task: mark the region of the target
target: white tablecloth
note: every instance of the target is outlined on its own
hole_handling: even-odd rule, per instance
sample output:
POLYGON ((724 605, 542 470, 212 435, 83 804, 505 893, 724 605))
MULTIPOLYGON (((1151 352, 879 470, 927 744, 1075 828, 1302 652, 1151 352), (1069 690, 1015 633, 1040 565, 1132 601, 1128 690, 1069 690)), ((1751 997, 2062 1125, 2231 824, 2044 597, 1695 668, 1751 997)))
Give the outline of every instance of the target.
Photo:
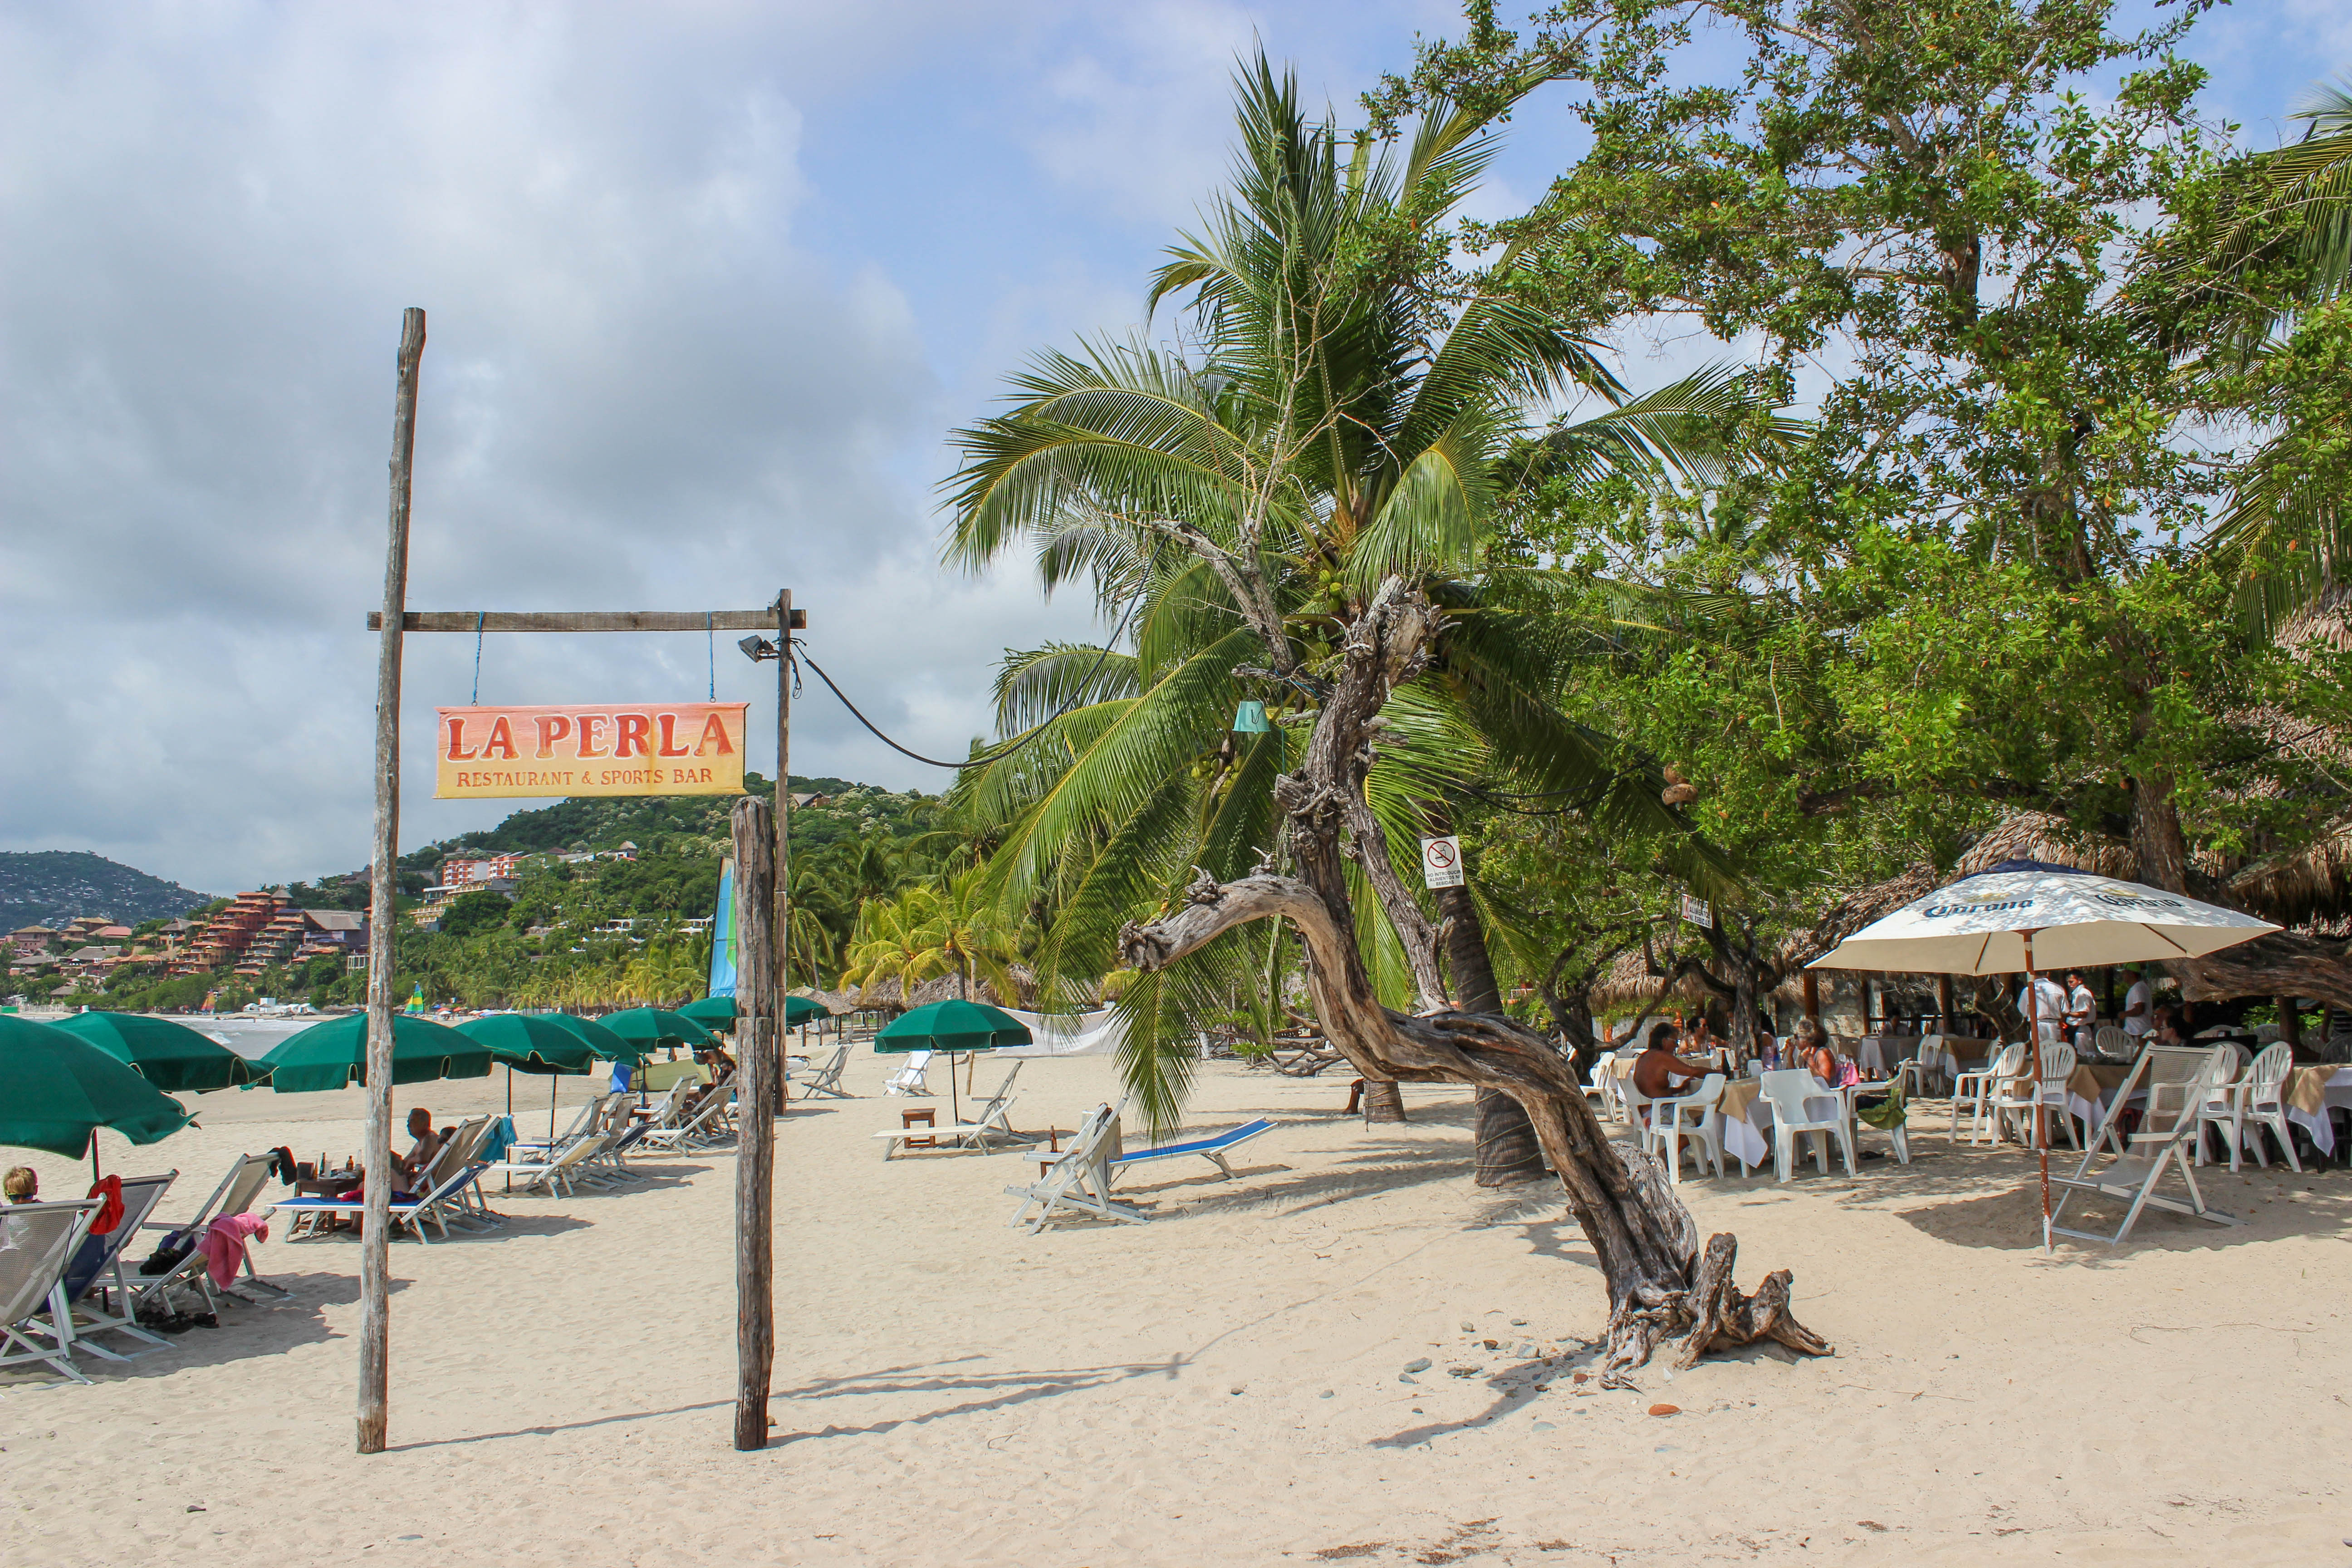
MULTIPOLYGON (((1719 1135, 1724 1152, 1751 1169, 1766 1166, 1772 1161, 1771 1130, 1774 1122, 1770 1100, 1763 1095, 1759 1080, 1744 1079, 1726 1087, 1727 1102, 1719 1116, 1719 1135), (1737 1103, 1749 1089, 1755 1092, 1744 1106, 1737 1103)), ((1836 1115, 1843 1098, 1815 1078, 1813 1081, 1820 1095, 1808 1095, 1804 1104, 1807 1120, 1829 1120, 1836 1115)))
POLYGON ((2325 1092, 2325 1107, 2315 1114, 2288 1105, 2286 1114, 2290 1121, 2305 1128, 2323 1154, 2333 1157, 2336 1141, 2329 1110, 2337 1107, 2352 1108, 2352 1066, 2337 1069, 2329 1079, 2325 1092))

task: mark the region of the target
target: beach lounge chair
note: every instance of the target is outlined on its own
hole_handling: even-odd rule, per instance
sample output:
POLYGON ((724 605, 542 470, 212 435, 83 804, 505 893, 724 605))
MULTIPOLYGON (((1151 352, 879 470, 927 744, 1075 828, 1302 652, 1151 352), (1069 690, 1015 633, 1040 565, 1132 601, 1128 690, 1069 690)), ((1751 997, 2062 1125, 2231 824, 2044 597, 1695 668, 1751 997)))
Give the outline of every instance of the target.
POLYGON ((1274 1129, 1276 1123, 1262 1117, 1208 1137, 1146 1149, 1115 1157, 1110 1163, 1110 1177, 1114 1185, 1132 1166, 1190 1155, 1204 1158, 1213 1163, 1226 1180, 1235 1175, 1224 1157, 1234 1150, 1274 1129))
POLYGON ((1011 1076, 973 1121, 937 1128, 919 1124, 871 1134, 883 1141, 886 1163, 903 1147, 947 1147, 977 1148, 985 1152, 994 1152, 1001 1139, 1007 1144, 1038 1142, 1038 1135, 1020 1132, 1009 1125, 1009 1111, 1018 1097, 1003 1093, 1011 1081, 1011 1076))
POLYGON ((2226 1226, 2242 1223, 2235 1216, 2205 1205, 2183 1145, 2202 1127, 2199 1113, 2201 1101, 2233 1063, 2225 1054, 2206 1047, 2153 1046, 2145 1050, 2116 1093, 2100 1134, 2071 1176, 2052 1175, 2051 1185, 2063 1192, 2047 1223, 2047 1232, 2116 1246, 2127 1237, 2143 1207, 2151 1206, 2226 1226), (2069 1228, 2058 1223, 2076 1196, 2100 1195, 2129 1200, 2121 1226, 2111 1235, 2069 1228), (2189 1202, 2158 1195, 2156 1190, 2168 1168, 2177 1171, 2189 1194, 2189 1202), (2126 1135, 2119 1111, 2137 1093, 2145 1095, 2137 1127, 2126 1135), (2089 1167, 2112 1149, 2115 1163, 2095 1175, 2089 1167))
POLYGON ((1812 1073, 1801 1069, 1781 1069, 1765 1072, 1760 1079, 1762 1096, 1770 1103, 1774 1121, 1774 1151, 1777 1180, 1789 1182, 1796 1160, 1795 1142, 1801 1137, 1811 1137, 1817 1170, 1823 1175, 1829 1174, 1829 1140, 1834 1136, 1842 1149, 1848 1176, 1855 1174, 1853 1131, 1843 1112, 1843 1101, 1836 1092, 1825 1089, 1812 1073))
MULTIPOLYGON (((66 1338, 86 1341, 99 1332, 117 1332, 152 1348, 170 1348, 170 1342, 136 1325, 132 1293, 123 1276, 121 1260, 178 1173, 174 1171, 163 1174, 123 1179, 121 1188, 123 1211, 114 1229, 103 1235, 90 1234, 80 1243, 63 1278, 58 1301, 71 1318, 63 1327, 66 1338)), ((148 1351, 121 1353, 91 1341, 86 1348, 102 1359, 126 1360, 148 1351)))
POLYGON ((1148 1218, 1141 1212, 1110 1201, 1108 1166, 1110 1142, 1118 1117, 1107 1104, 1087 1115, 1066 1149, 1036 1183, 1005 1186, 1005 1194, 1024 1200, 1007 1227, 1027 1224, 1034 1234, 1061 1215, 1141 1224, 1148 1218))
POLYGON ((612 1134, 578 1140, 550 1159, 540 1161, 528 1160, 502 1162, 484 1167, 485 1173, 499 1173, 510 1177, 524 1177, 523 1191, 542 1187, 560 1195, 572 1196, 583 1166, 606 1145, 612 1134))
POLYGON ((928 1097, 931 1094, 926 1084, 926 1072, 934 1053, 928 1050, 910 1052, 900 1068, 885 1084, 885 1094, 920 1097, 928 1097))
MULTIPOLYGON (((428 1221, 447 1239, 447 1222, 458 1206, 457 1194, 467 1185, 478 1182, 490 1166, 471 1163, 450 1171, 439 1183, 413 1202, 390 1204, 391 1236, 396 1237, 404 1227, 422 1244, 430 1245, 423 1228, 428 1221)), ((321 1197, 299 1197, 282 1201, 276 1205, 278 1214, 289 1216, 289 1241, 299 1234, 314 1237, 324 1234, 317 1223, 321 1218, 357 1219, 364 1214, 364 1201, 321 1197)))
POLYGON ((70 1314, 63 1308, 61 1283, 101 1205, 96 1199, 13 1205, 0 1210, 0 1226, 5 1226, 7 1246, 0 1247, 0 1370, 41 1362, 79 1384, 91 1381, 74 1364, 70 1314))
MULTIPOLYGON (((187 1239, 199 1242, 204 1227, 214 1218, 247 1213, 259 1205, 272 1172, 273 1155, 266 1153, 241 1155, 191 1220, 170 1229, 187 1239)), ((217 1312, 220 1305, 208 1274, 203 1247, 199 1244, 170 1268, 156 1276, 140 1276, 133 1288, 133 1311, 151 1303, 167 1310, 175 1292, 193 1286, 204 1296, 207 1310, 217 1312)), ((283 1297, 291 1293, 257 1274, 248 1249, 244 1265, 245 1281, 283 1297)))
POLYGON ((688 1121, 674 1128, 650 1130, 638 1144, 646 1152, 675 1153, 723 1142, 729 1134, 727 1121, 730 1099, 725 1089, 714 1089, 688 1121))
POLYGON ((849 1047, 845 1044, 836 1048, 830 1058, 820 1066, 793 1069, 787 1073, 787 1082, 798 1086, 801 1099, 808 1099, 822 1095, 835 1098, 853 1098, 840 1084, 840 1076, 849 1057, 849 1047))

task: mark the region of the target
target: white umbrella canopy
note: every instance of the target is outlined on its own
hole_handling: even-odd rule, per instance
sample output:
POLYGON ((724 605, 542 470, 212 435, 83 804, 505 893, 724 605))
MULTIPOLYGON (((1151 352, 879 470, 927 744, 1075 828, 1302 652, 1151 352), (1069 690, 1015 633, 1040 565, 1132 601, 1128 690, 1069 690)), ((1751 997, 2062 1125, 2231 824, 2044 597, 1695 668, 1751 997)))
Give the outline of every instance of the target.
POLYGON ((2042 972, 2197 957, 2282 928, 2258 918, 2147 886, 2042 862, 2013 859, 1937 889, 1857 932, 1807 967, 1979 975, 2034 970, 2042 972))

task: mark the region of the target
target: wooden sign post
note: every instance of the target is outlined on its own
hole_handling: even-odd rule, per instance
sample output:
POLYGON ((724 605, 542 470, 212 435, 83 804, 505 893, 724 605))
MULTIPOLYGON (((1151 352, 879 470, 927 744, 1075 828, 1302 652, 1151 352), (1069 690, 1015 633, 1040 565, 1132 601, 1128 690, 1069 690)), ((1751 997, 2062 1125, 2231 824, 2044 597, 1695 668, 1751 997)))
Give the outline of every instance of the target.
POLYGON ((367 628, 380 634, 368 982, 367 1103, 361 1270, 362 1317, 357 1414, 359 1452, 383 1453, 388 1436, 388 1254, 391 1139, 399 798, 399 721, 404 632, 506 633, 774 631, 775 646, 759 645, 754 658, 777 663, 777 763, 773 807, 754 798, 738 801, 731 820, 738 867, 738 917, 744 963, 737 997, 744 1037, 738 1089, 740 1130, 736 1214, 739 1365, 736 1446, 748 1450, 764 1447, 774 1340, 772 1301, 772 1131, 782 1082, 788 895, 790 635, 807 624, 785 590, 762 610, 693 612, 420 612, 405 609, 415 410, 426 321, 421 308, 406 310, 398 363, 387 562, 383 609, 367 615, 367 628))
POLYGON ((425 313, 420 307, 406 310, 398 359, 394 442, 391 460, 389 531, 377 689, 373 830, 371 878, 366 1067, 367 1108, 363 1148, 364 1187, 361 1263, 362 1314, 357 1409, 357 1447, 361 1453, 380 1453, 386 1447, 388 1381, 388 1208, 392 1188, 390 1152, 394 1017, 394 937, 395 929, 399 796, 399 717, 415 414, 421 358, 425 341, 425 313))
POLYGON ((771 807, 755 797, 738 800, 731 814, 739 942, 737 1018, 739 1031, 738 1154, 735 1213, 739 1378, 733 1443, 738 1450, 758 1450, 765 1446, 773 1352, 772 1202, 773 1118, 772 1105, 782 1013, 775 964, 772 918, 778 877, 771 807))

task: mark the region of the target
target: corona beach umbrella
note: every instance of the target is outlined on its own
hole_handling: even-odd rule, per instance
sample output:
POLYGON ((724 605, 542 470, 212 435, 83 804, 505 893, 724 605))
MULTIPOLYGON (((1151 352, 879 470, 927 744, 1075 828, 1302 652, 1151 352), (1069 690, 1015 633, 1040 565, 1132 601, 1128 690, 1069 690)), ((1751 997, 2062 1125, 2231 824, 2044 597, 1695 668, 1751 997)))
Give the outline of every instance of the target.
MULTIPOLYGON (((2031 1072, 2038 1082, 2041 1066, 2041 995, 2033 978, 2042 967, 2063 973, 2071 969, 2199 957, 2282 928, 2258 918, 2153 888, 2041 861, 2007 860, 1916 899, 1841 942, 1808 968, 1987 974, 2025 972, 2032 1002, 2031 1072)), ((2045 1250, 2051 1246, 2047 1130, 2038 1106, 2036 1119, 2045 1250)))
POLYGON ((262 1075, 259 1068, 207 1035, 173 1020, 133 1014, 87 1011, 52 1026, 79 1038, 132 1068, 158 1089, 169 1092, 207 1092, 248 1083, 262 1075))
MULTIPOLYGON (((368 1016, 363 1012, 324 1022, 287 1038, 260 1060, 276 1092, 310 1092, 337 1089, 365 1081, 368 1016)), ((394 1016, 394 1084, 410 1084, 442 1079, 488 1077, 493 1055, 488 1046, 448 1026, 404 1013, 394 1016)))
POLYGON ((137 1072, 99 1047, 59 1028, 0 1014, 0 1144, 34 1148, 71 1159, 95 1153, 95 1131, 101 1127, 113 1129, 136 1144, 153 1144, 191 1121, 185 1109, 137 1072))
POLYGON ((960 1111, 952 1072, 954 1055, 1031 1044, 1033 1038, 1027 1027, 1011 1015, 992 1005, 952 998, 914 1008, 885 1026, 874 1038, 877 1053, 944 1052, 950 1055, 951 1114, 960 1124, 960 1111))

